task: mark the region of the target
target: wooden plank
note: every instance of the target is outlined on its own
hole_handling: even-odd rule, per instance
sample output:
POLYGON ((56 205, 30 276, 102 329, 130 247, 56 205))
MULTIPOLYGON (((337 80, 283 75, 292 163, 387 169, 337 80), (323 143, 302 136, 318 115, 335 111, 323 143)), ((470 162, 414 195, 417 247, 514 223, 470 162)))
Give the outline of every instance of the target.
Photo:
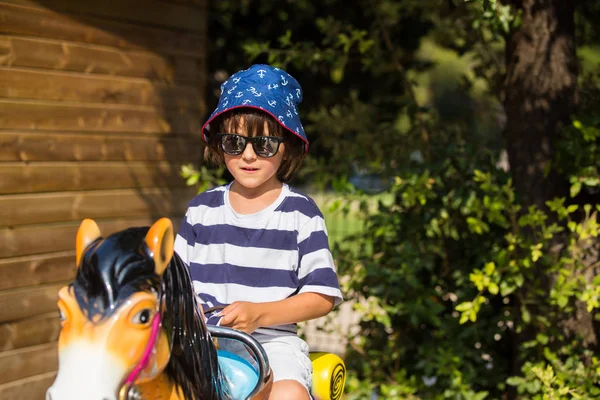
POLYGON ((201 129, 200 115, 181 111, 161 110, 147 106, 129 106, 105 104, 83 104, 63 102, 46 102, 38 101, 4 100, 0 99, 0 127, 4 129, 81 131, 133 133, 137 132, 163 134, 173 132, 199 134, 201 129))
POLYGON ((205 59, 186 56, 161 56, 153 53, 141 51, 128 51, 102 46, 71 43, 54 40, 0 35, 0 65, 61 71, 80 72, 80 73, 145 78, 161 82, 179 82, 191 84, 199 88, 203 88, 205 84, 205 59), (190 69, 190 64, 196 67, 190 69))
POLYGON ((56 304, 58 299, 57 294, 60 288, 64 286, 68 282, 62 282, 58 284, 51 284, 28 288, 0 291, 0 305, 4 306, 0 308, 0 322, 6 322, 23 320, 44 314, 48 314, 56 311, 56 304))
POLYGON ((152 188, 148 189, 134 189, 80 192, 69 192, 0 196, 0 226, 12 226, 60 222, 65 221, 80 221, 86 218, 107 218, 130 217, 150 215, 171 215, 184 213, 188 203, 194 195, 194 189, 184 188, 169 189, 165 188, 152 188))
POLYGON ((181 108, 193 110, 200 112, 204 110, 203 99, 198 89, 191 86, 171 85, 158 82, 152 82, 146 79, 113 77, 109 76, 67 72, 57 72, 53 71, 0 67, 0 98, 68 101, 90 103, 102 103, 144 105, 161 107, 165 109, 177 109, 181 108))
POLYGON ((195 7, 201 9, 206 9, 208 5, 206 0, 160 0, 167 3, 173 3, 184 4, 190 7, 195 7))
POLYGON ((113 19, 102 19, 90 17, 82 17, 74 18, 63 13, 42 8, 22 6, 0 1, 0 32, 11 34, 39 37, 109 46, 125 49, 141 49, 161 54, 177 54, 201 58, 205 56, 206 48, 206 18, 201 18, 197 21, 198 33, 177 31, 155 27, 135 25, 125 22, 120 22, 113 19))
POLYGON ((201 138, 194 136, 166 136, 112 135, 81 133, 72 134, 59 132, 38 133, 34 131, 22 132, 0 131, 0 161, 176 161, 183 164, 188 163, 198 164, 202 158, 204 144, 201 138))
POLYGON ((1 384, 54 371, 56 371, 58 366, 58 348, 57 343, 53 343, 1 353, 0 354, 0 384, 1 384))
MULTIPOLYGON (((76 235, 80 222, 69 222, 60 224, 28 226, 22 226, 14 228, 0 228, 0 255, 4 258, 18 257, 38 254, 67 251, 74 249, 74 243, 76 235)), ((104 236, 113 232, 136 226, 149 226, 158 219, 158 215, 144 218, 123 219, 111 220, 96 220, 104 236)), ((170 216, 176 230, 183 215, 178 215, 174 216, 170 216)))
MULTIPOLYGON (((76 270, 75 263, 75 252, 73 245, 72 250, 46 254, 30 256, 0 259, 0 290, 18 288, 51 283, 62 282, 73 279, 76 270)), ((72 244, 76 243, 73 236, 72 244)))
POLYGON ((98 17, 125 22, 132 22, 140 25, 161 26, 181 30, 196 32, 203 32, 205 28, 201 25, 206 16, 206 12, 177 4, 170 4, 155 0, 145 0, 142 7, 137 0, 122 0, 118 2, 110 3, 91 1, 85 2, 66 0, 46 0, 39 2, 28 0, 6 0, 5 3, 41 8, 41 2, 44 8, 55 11, 71 13, 76 16, 98 17))
MULTIPOLYGON (((146 78, 154 80, 171 82, 175 80, 176 72, 169 58, 147 52, 133 51, 126 51, 108 47, 84 44, 71 43, 53 40, 23 37, 15 37, 0 35, 0 65, 16 67, 22 67, 79 72, 91 74, 102 74, 120 76, 146 78)), ((185 70, 179 78, 183 80, 193 80, 199 77, 194 75, 186 76, 189 70, 185 70)))
POLYGON ((37 317, 9 323, 0 324, 0 352, 19 349, 32 346, 53 342, 57 340, 60 332, 60 323, 57 310, 55 308, 54 312, 37 317))
POLYGON ((0 163, 0 194, 20 194, 40 192, 73 191, 160 187, 185 187, 185 183, 179 174, 179 166, 168 162, 152 163, 83 163, 76 162, 72 163, 0 163))
POLYGON ((1 385, 0 386, 0 399, 7 400, 41 400, 45 399, 45 394, 47 389, 53 382, 56 376, 56 371, 52 371, 47 373, 33 376, 1 385))

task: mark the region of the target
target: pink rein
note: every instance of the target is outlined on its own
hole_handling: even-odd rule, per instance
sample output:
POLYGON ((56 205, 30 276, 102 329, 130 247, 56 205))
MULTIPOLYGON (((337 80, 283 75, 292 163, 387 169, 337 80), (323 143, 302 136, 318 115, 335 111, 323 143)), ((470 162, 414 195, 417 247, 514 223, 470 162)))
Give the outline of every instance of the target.
POLYGON ((147 346, 141 359, 138 364, 130 374, 125 382, 125 385, 129 385, 133 384, 138 377, 141 372, 148 364, 153 350, 156 343, 161 326, 161 316, 160 311, 154 315, 152 325, 152 329, 150 337, 147 346))

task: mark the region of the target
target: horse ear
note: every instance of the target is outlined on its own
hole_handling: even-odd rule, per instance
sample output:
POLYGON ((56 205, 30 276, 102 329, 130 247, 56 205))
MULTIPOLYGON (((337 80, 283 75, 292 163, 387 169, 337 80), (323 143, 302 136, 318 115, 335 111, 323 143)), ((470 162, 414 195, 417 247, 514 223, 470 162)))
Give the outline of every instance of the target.
POLYGON ((84 219, 81 223, 77 233, 76 240, 76 266, 79 267, 83 254, 87 246, 102 235, 99 228, 95 221, 91 219, 84 219))
POLYGON ((167 218, 161 218, 152 225, 147 234, 145 241, 152 254, 155 264, 155 273, 160 276, 161 276, 169 263, 170 262, 174 252, 174 239, 172 222, 167 218))

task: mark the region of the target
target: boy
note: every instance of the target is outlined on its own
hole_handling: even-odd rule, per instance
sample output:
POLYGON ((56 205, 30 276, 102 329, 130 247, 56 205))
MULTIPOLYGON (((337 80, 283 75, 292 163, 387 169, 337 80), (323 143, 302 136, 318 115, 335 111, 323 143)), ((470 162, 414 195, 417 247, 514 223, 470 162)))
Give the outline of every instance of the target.
POLYGON ((215 323, 219 316, 221 325, 251 333, 264 347, 274 374, 274 383, 270 399, 309 399, 312 369, 308 346, 296 333, 296 323, 324 316, 342 301, 323 216, 313 200, 286 185, 300 166, 309 146, 296 107, 302 101, 302 90, 297 81, 283 70, 267 65, 254 65, 231 76, 221 87, 222 93, 217 107, 203 127, 203 136, 207 143, 204 156, 218 165, 225 164, 234 179, 231 183, 200 194, 191 201, 175 243, 175 250, 189 267, 197 294, 204 309, 224 307, 216 316, 207 312, 208 323, 215 323))

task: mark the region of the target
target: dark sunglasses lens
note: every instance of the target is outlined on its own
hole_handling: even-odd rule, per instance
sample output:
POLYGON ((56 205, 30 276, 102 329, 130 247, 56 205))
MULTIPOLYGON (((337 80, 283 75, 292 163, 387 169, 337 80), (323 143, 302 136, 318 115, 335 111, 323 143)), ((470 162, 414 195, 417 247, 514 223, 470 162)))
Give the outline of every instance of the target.
POLYGON ((222 149, 226 154, 235 155, 241 154, 243 152, 246 145, 246 140, 244 137, 236 135, 223 135, 221 138, 221 143, 222 149))
POLYGON ((254 150, 256 154, 260 156, 265 158, 274 156, 278 150, 279 142, 276 138, 268 137, 260 136, 262 137, 254 137, 254 150))

